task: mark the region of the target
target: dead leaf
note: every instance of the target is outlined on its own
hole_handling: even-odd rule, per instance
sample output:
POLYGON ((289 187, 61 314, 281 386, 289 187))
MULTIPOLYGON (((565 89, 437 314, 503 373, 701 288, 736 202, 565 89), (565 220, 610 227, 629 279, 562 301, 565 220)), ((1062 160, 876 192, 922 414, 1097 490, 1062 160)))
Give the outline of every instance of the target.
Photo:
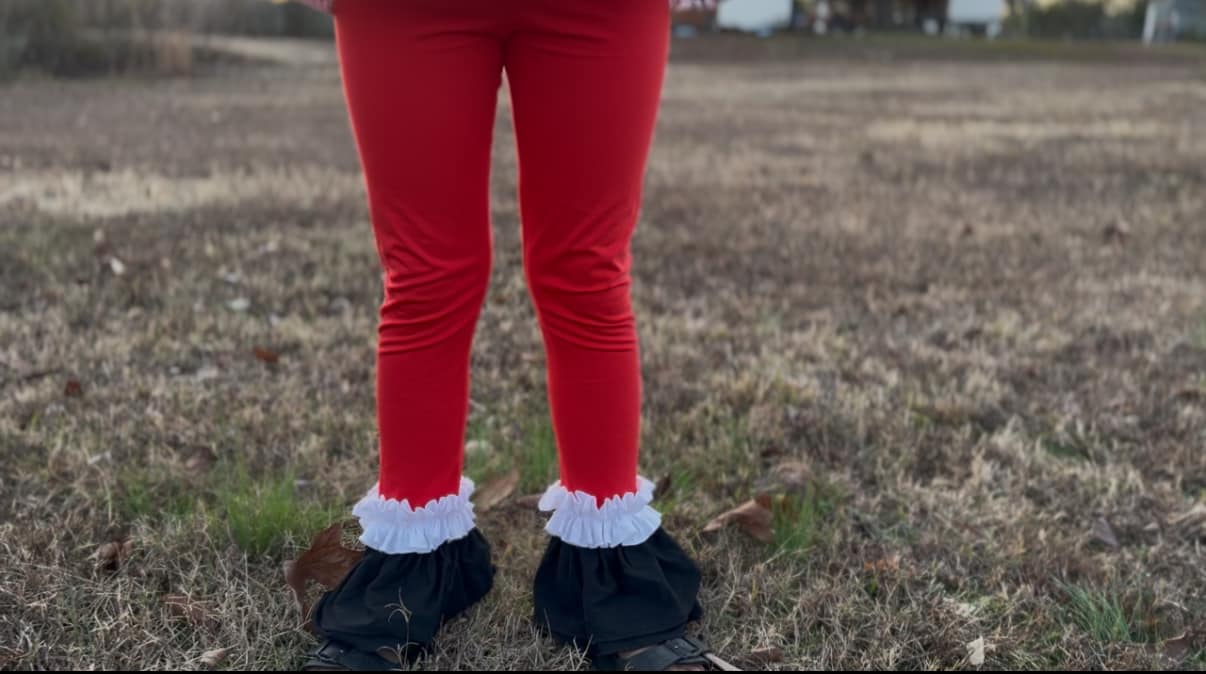
POLYGON ((863 571, 880 573, 895 572, 899 570, 901 557, 898 553, 878 560, 865 562, 863 571))
POLYGON ((210 613, 207 606, 202 602, 194 600, 187 595, 181 594, 172 594, 163 596, 163 602, 167 606, 169 613, 175 617, 183 619, 194 626, 212 630, 218 627, 218 622, 210 613))
POLYGON ((108 462, 112 461, 112 453, 111 449, 106 451, 89 457, 87 461, 88 465, 93 466, 97 465, 102 462, 108 462))
POLYGON ((280 356, 279 353, 266 347, 256 346, 253 350, 255 357, 259 360, 268 364, 274 364, 278 362, 280 356))
POLYGON ((1196 401, 1200 401, 1206 398, 1206 388, 1187 386, 1176 391, 1174 395, 1175 399, 1188 402, 1196 401))
POLYGON ((773 472, 776 478, 786 487, 796 490, 801 490, 809 486, 813 480, 813 472, 809 465, 800 461, 787 461, 776 466, 773 472))
POLYGON ((225 661, 231 650, 230 648, 219 648, 204 652, 200 659, 203 665, 210 669, 215 669, 225 661))
POLYGON ((780 444, 770 444, 760 450, 760 456, 766 459, 770 459, 782 456, 786 453, 784 449, 780 444))
POLYGON ((64 390, 64 395, 68 397, 82 397, 82 385, 77 379, 71 379, 66 382, 64 390))
POLYGON ((1120 549, 1120 544, 1111 525, 1103 518, 1097 518, 1093 523, 1091 535, 1093 540, 1100 542, 1114 549, 1120 549))
POLYGON ((983 665, 985 660, 985 642, 983 637, 980 637, 966 644, 966 648, 968 653, 968 661, 970 665, 978 667, 983 665))
POLYGON ((1194 507, 1187 511, 1170 519, 1169 524, 1175 527, 1191 527, 1197 524, 1206 524, 1206 502, 1199 502, 1194 507))
POLYGON ((212 466, 215 462, 217 457, 214 451, 208 447, 200 447, 186 460, 185 467, 192 475, 200 475, 206 473, 212 466))
POLYGON ((341 540, 345 522, 338 522, 315 535, 309 548, 296 559, 284 562, 283 567, 286 582, 293 592, 306 629, 310 629, 310 605, 306 595, 307 582, 312 580, 329 589, 336 587, 363 555, 363 551, 350 549, 343 546, 341 540))
POLYGON ((736 526, 750 536, 763 543, 770 543, 774 542, 773 514, 770 508, 770 496, 760 496, 756 499, 749 501, 716 517, 703 528, 703 533, 712 533, 729 526, 736 526))
POLYGON ((782 662, 785 656, 783 650, 776 646, 769 646, 755 649, 750 652, 749 659, 760 666, 764 666, 782 662))
POLYGON ((94 556, 98 568, 111 572, 116 572, 130 557, 133 551, 133 541, 128 539, 124 541, 116 541, 108 542, 99 546, 94 556))
POLYGON ((116 571, 119 566, 120 544, 115 542, 109 542, 100 546, 95 556, 97 560, 97 566, 111 572, 116 571))
POLYGON ((1187 657, 1193 649, 1193 634, 1187 631, 1177 637, 1170 639, 1161 642, 1161 648, 1165 656, 1174 662, 1179 663, 1187 657))
POLYGON ((513 501, 514 505, 524 508, 536 509, 543 495, 538 493, 536 494, 531 494, 518 497, 513 501))
POLYGON ((1129 235, 1131 231, 1129 223, 1123 219, 1119 219, 1114 222, 1107 225, 1103 228, 1103 238, 1108 242, 1120 242, 1126 239, 1129 235))
POLYGON ((668 496, 673 486, 672 474, 667 474, 657 481, 654 492, 655 496, 655 500, 661 498, 668 496))
POLYGON ((516 489, 520 480, 520 472, 517 468, 508 473, 487 483, 474 494, 474 506, 481 512, 487 512, 506 500, 516 489))

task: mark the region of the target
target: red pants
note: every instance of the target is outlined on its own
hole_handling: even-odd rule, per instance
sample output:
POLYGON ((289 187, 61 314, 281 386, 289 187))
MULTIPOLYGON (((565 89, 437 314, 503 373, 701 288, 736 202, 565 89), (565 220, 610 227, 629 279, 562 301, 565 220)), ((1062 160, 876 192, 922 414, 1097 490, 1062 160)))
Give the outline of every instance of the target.
POLYGON ((548 392, 564 487, 604 498, 636 490, 641 388, 637 339, 630 301, 630 239, 637 219, 645 164, 652 136, 668 47, 669 9, 662 0, 341 0, 336 7, 337 42, 347 103, 366 181, 372 222, 384 275, 385 298, 380 311, 377 386, 380 444, 380 496, 418 506, 459 491, 468 400, 470 347, 491 269, 492 237, 488 204, 491 138, 502 71, 508 75, 517 143, 524 268, 546 348, 548 392))

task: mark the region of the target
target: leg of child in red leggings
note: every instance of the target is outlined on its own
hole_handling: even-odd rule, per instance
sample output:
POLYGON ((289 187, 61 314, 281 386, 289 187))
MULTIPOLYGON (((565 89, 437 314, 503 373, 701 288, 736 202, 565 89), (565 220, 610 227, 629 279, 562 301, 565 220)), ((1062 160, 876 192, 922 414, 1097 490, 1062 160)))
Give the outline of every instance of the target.
POLYGON ((689 619, 697 617, 698 570, 660 526, 660 515, 649 506, 654 485, 637 476, 641 385, 637 332, 630 300, 630 240, 638 218, 646 161, 653 133, 668 48, 669 4, 658 0, 609 0, 605 2, 532 1, 517 3, 522 28, 509 38, 504 55, 516 130, 525 270, 542 329, 547 358, 549 399, 559 451, 561 479, 543 497, 540 508, 554 512, 546 529, 553 535, 534 582, 536 621, 557 637, 589 648, 598 657, 679 637, 689 619))
POLYGON ((335 9, 336 38, 349 116, 364 173, 372 226, 382 267, 384 292, 378 332, 377 383, 380 467, 379 484, 353 508, 364 531, 365 556, 334 591, 325 594, 313 613, 316 631, 353 652, 374 653, 379 647, 418 646, 406 650, 412 656, 432 641, 442 621, 473 604, 489 590, 492 580, 489 546, 474 526, 470 482, 461 479, 471 340, 490 273, 492 237, 489 220, 490 147, 502 67, 502 50, 491 0, 338 0, 335 9))
POLYGON ((637 219, 645 164, 653 129, 667 49, 668 7, 659 0, 508 0, 340 0, 336 5, 337 40, 351 122, 365 175, 372 222, 384 273, 377 370, 381 465, 379 483, 354 509, 364 529, 365 559, 315 609, 317 631, 362 652, 384 644, 429 643, 441 621, 471 605, 490 588, 489 546, 474 526, 470 482, 461 476, 472 336, 489 275, 492 240, 488 216, 489 149, 501 71, 507 70, 516 127, 525 271, 546 347, 549 397, 561 466, 561 481, 548 490, 540 506, 553 512, 547 529, 553 535, 535 582, 537 621, 559 638, 580 643, 603 655, 677 636, 697 611, 698 570, 660 527, 650 483, 637 477, 641 388, 637 338, 630 300, 630 239, 637 219))

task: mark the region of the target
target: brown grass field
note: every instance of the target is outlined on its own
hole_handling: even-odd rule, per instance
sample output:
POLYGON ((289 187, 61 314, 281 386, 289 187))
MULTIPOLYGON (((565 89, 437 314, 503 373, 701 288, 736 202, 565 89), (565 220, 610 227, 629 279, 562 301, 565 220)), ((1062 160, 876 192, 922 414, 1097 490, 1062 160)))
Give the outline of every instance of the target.
MULTIPOLYGON (((810 50, 742 42, 726 60, 701 39, 674 47, 635 249, 634 287, 645 377, 643 473, 670 483, 657 505, 705 571, 703 635, 746 669, 834 668, 1048 668, 1206 668, 1206 53, 1056 48, 1015 59, 991 46, 901 55, 887 48, 810 50), (776 497, 775 542, 758 542, 737 528, 703 534, 707 521, 761 492, 776 497)), ((227 66, 189 78, 20 79, 0 86, 0 668, 296 668, 310 645, 280 570, 320 528, 340 518, 375 478, 373 355, 381 279, 336 67, 227 66)), ((582 668, 581 658, 536 635, 530 620, 530 579, 543 546, 542 519, 524 498, 556 476, 540 339, 520 268, 513 143, 504 94, 496 128, 494 279, 476 337, 467 469, 481 484, 518 469, 522 482, 511 499, 479 515, 501 573, 488 601, 448 627, 428 668, 582 668)))

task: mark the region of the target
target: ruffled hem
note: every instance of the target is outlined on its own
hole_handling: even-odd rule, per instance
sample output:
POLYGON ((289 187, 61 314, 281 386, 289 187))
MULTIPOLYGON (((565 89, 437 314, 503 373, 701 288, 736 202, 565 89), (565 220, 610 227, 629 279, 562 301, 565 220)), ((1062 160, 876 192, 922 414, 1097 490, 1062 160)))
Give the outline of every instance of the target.
POLYGON ((412 508, 408 501, 383 498, 379 492, 379 485, 375 485, 354 507, 352 512, 358 518, 363 530, 360 540, 367 547, 389 554, 429 553, 445 543, 463 538, 475 528, 475 516, 470 498, 475 488, 473 481, 462 477, 458 493, 429 501, 424 507, 412 508))
POLYGON ((641 545, 661 526, 661 514, 648 505, 652 502, 655 484, 642 477, 637 477, 637 491, 607 498, 600 507, 596 496, 582 491, 569 491, 558 481, 543 494, 538 504, 539 510, 553 513, 545 528, 547 532, 567 543, 584 548, 604 548, 641 545))
POLYGON ((534 585, 535 623, 560 642, 577 646, 592 656, 607 655, 657 643, 683 635, 689 622, 701 619, 702 610, 697 600, 701 577, 697 565, 663 529, 659 528, 644 543, 634 546, 590 549, 568 544, 557 538, 551 538, 536 574, 534 585))
POLYGON ((442 624, 466 610, 484 597, 491 588, 495 572, 488 542, 475 528, 465 537, 442 545, 433 552, 421 554, 388 554, 369 548, 336 589, 323 595, 315 608, 313 622, 316 633, 359 651, 375 654, 379 648, 399 649, 409 660, 428 650, 442 624))

